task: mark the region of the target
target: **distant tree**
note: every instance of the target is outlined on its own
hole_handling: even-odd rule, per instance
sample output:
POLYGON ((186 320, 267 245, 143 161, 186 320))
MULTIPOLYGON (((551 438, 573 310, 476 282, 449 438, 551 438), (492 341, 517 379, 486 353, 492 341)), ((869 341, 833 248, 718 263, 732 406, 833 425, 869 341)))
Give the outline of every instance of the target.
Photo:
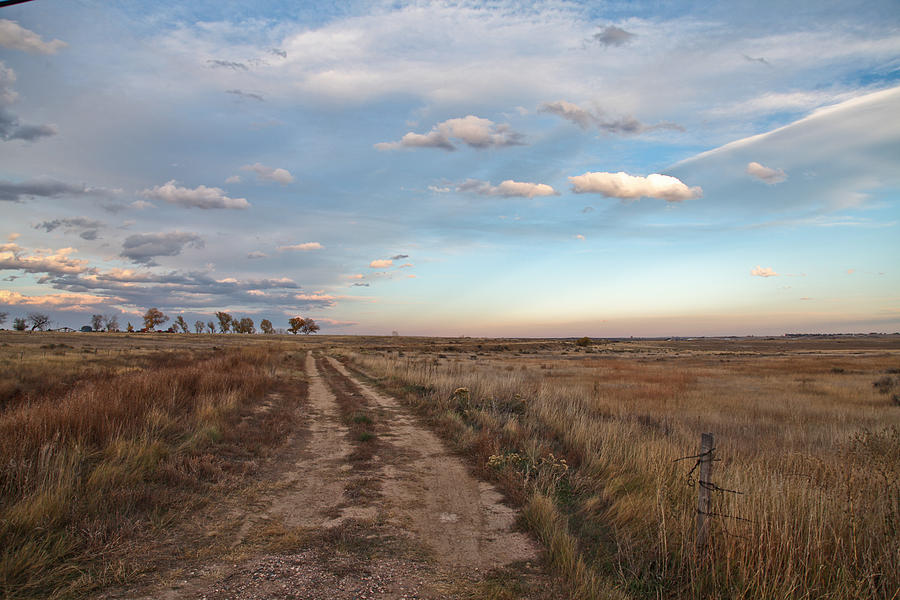
POLYGON ((111 314, 103 317, 105 330, 108 332, 115 332, 119 330, 119 324, 117 315, 111 314))
POLYGON ((235 320, 234 323, 234 328, 237 333, 251 334, 255 333, 255 328, 254 323, 252 319, 248 317, 243 317, 239 321, 235 320))
POLYGON ((0 325, 2 325, 6 320, 8 316, 8 313, 6 312, 0 312, 0 325))
POLYGON ((128 321, 126 331, 130 333, 134 332, 134 329, 133 325, 129 322, 128 321))
POLYGON ((207 326, 209 333, 215 333, 215 325, 213 321, 209 321, 208 323, 207 321, 207 326))
POLYGON ((42 331, 48 328, 50 321, 49 316, 43 313, 38 313, 29 313, 27 316, 28 321, 32 324, 31 331, 37 330, 42 331))
POLYGON ((305 321, 302 317, 298 316, 289 319, 289 326, 288 331, 295 335, 300 332, 305 323, 305 321))
POLYGON ((164 314, 159 309, 154 307, 147 310, 143 318, 145 329, 152 332, 158 326, 169 320, 169 317, 164 314))
POLYGON ((298 316, 289 319, 290 326, 288 330, 293 334, 302 333, 306 335, 319 331, 319 327, 312 318, 303 318, 298 316))
POLYGON ((201 320, 197 320, 195 323, 195 331, 198 335, 202 333, 205 326, 204 322, 201 320))
POLYGON ((274 328, 270 320, 266 319, 262 319, 260 323, 260 328, 264 334, 274 334, 274 328))
POLYGON ((315 322, 312 318, 306 318, 303 326, 301 330, 303 334, 307 335, 318 332, 320 328, 315 322))
POLYGON ((103 315, 98 314, 94 314, 91 318, 91 326, 94 331, 101 331, 103 324, 103 315))
POLYGON ((15 318, 13 326, 15 330, 20 331, 24 331, 27 327, 25 318, 15 318))
POLYGON ((234 320, 231 314, 222 311, 214 313, 219 322, 220 332, 223 333, 228 333, 232 326, 234 320))
POLYGON ((189 327, 183 316, 179 315, 176 320, 174 324, 176 330, 180 328, 183 333, 189 333, 189 327))

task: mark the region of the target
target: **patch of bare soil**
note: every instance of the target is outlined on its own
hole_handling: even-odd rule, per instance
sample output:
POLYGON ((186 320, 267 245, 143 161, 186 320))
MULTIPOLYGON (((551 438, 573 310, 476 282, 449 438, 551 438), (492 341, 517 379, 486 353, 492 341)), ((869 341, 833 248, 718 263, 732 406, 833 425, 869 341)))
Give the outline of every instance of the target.
POLYGON ((305 432, 293 434, 268 468, 268 482, 261 483, 255 498, 230 509, 221 529, 231 533, 231 550, 224 559, 196 562, 161 576, 157 584, 134 593, 111 594, 115 597, 141 598, 254 599, 271 598, 314 599, 389 598, 555 598, 550 582, 538 566, 538 548, 529 536, 514 529, 516 512, 503 504, 499 493, 489 484, 475 480, 458 457, 451 455, 436 436, 419 425, 394 399, 378 393, 352 377, 339 362, 307 355, 305 365, 309 386, 305 432))

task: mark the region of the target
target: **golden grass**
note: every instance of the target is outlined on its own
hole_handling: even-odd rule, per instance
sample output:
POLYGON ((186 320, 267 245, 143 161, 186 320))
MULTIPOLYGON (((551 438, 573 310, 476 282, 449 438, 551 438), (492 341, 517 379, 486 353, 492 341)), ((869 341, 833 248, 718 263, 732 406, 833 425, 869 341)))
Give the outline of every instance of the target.
POLYGON ((894 338, 844 340, 775 341, 682 343, 640 342, 608 344, 581 353, 573 344, 534 348, 527 355, 485 351, 472 340, 455 351, 421 345, 345 353, 354 364, 417 406, 525 506, 529 524, 549 548, 552 563, 569 580, 580 597, 603 597, 618 590, 640 597, 769 598, 892 598, 900 587, 900 408, 872 385, 886 370, 900 368, 900 343, 894 338), (692 462, 675 460, 696 453, 701 432, 714 432, 720 461, 715 463, 714 482, 743 494, 714 493, 714 518, 709 557, 694 557, 696 490, 685 481, 692 462), (562 457, 572 467, 564 477, 554 476, 551 466, 562 457))

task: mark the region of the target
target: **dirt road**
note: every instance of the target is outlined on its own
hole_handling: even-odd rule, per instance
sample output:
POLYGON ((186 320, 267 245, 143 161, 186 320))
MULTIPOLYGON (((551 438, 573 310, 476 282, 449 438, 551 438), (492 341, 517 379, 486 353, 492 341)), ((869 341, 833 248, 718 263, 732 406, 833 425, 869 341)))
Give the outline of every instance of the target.
POLYGON ((504 598, 545 596, 546 580, 535 565, 539 550, 530 537, 514 529, 516 512, 502 503, 500 494, 490 484, 473 479, 464 464, 395 400, 356 380, 338 361, 308 354, 304 362, 310 397, 297 409, 306 412, 306 431, 294 433, 269 467, 266 493, 251 504, 229 508, 231 551, 226 561, 184 568, 170 575, 166 583, 134 595, 123 594, 116 597, 232 599, 283 598, 477 598, 502 592, 504 598))

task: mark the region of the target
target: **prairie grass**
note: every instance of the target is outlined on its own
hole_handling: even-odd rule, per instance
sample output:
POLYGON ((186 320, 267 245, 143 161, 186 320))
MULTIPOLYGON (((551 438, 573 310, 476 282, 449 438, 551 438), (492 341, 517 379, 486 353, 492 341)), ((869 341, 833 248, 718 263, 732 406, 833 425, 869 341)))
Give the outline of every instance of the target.
POLYGON ((57 361, 34 362, 41 348, 3 347, 21 364, 3 365, 7 372, 27 374, 16 381, 20 390, 0 411, 0 595, 3 599, 81 597, 88 591, 112 583, 123 583, 153 561, 129 554, 134 541, 154 528, 165 529, 176 513, 204 504, 211 493, 254 467, 253 459, 263 449, 277 443, 294 407, 278 407, 269 414, 259 414, 249 429, 246 421, 276 381, 279 355, 261 346, 214 351, 210 348, 107 356, 104 364, 86 364, 78 357, 59 356, 57 361), (41 387, 28 384, 31 378, 45 380, 41 387))
POLYGON ((548 548, 551 564, 571 582, 573 597, 720 598, 897 598, 900 578, 900 409, 872 383, 900 365, 900 346, 895 339, 846 338, 829 344, 818 340, 733 342, 705 340, 700 343, 621 342, 583 349, 569 342, 531 348, 531 352, 482 352, 473 341, 450 349, 423 346, 359 351, 340 350, 350 362, 419 409, 525 508, 526 521, 548 548), (676 460, 696 453, 702 431, 716 436, 715 484, 742 493, 714 492, 711 542, 706 553, 695 555, 696 490, 687 477, 693 462, 676 460))

